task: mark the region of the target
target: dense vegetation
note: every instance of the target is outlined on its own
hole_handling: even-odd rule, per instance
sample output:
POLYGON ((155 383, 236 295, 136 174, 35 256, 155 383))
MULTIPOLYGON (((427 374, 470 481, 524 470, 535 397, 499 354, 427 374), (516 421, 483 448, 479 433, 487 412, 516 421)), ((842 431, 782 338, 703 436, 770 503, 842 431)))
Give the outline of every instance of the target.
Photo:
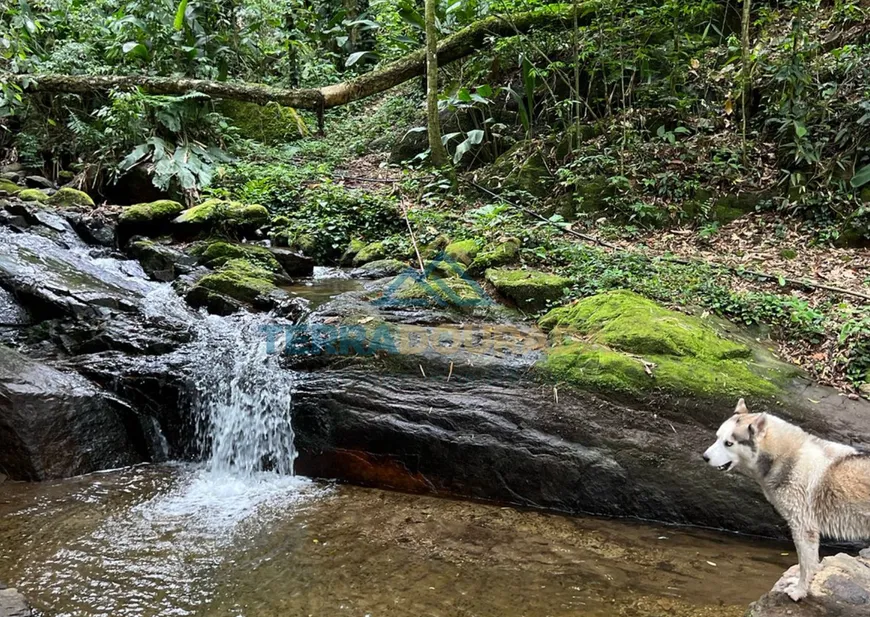
MULTIPOLYGON (((421 81, 415 79, 378 97, 326 112, 325 135, 318 135, 318 115, 272 104, 261 106, 189 92, 175 97, 134 89, 71 95, 32 91, 15 74, 148 75, 262 83, 282 88, 323 87, 375 69, 423 45, 423 2, 382 0, 235 0, 212 2, 189 0, 17 0, 0 17, 0 158, 53 179, 67 178, 99 199, 135 204, 154 194, 193 203, 210 196, 266 205, 273 218, 265 233, 326 263, 337 262, 350 240, 384 241, 388 254, 405 258, 414 252, 401 214, 404 210, 421 245, 444 235, 488 241, 512 235, 522 240, 521 263, 569 276, 576 297, 616 288, 629 288, 667 304, 714 312, 760 328, 780 344, 782 351, 824 380, 855 389, 869 380, 870 314, 858 294, 867 294, 870 279, 828 284, 855 293, 843 294, 800 284, 826 268, 805 265, 834 246, 862 246, 870 237, 870 11, 866 2, 793 0, 750 3, 749 46, 741 38, 743 2, 735 0, 603 0, 573 3, 582 9, 576 24, 554 23, 517 36, 493 37, 473 55, 440 68, 440 120, 453 171, 429 168, 421 81), (671 228, 692 229, 686 258, 746 227, 783 240, 780 247, 729 269, 694 259, 675 260, 649 240, 671 228), (580 241, 565 230, 610 241, 608 247, 580 241), (632 250, 643 241, 651 250, 632 250)), ((538 0, 453 0, 438 3, 438 31, 443 37, 494 13, 505 17, 549 4, 538 0)), ((861 250, 837 249, 860 272, 861 250)))

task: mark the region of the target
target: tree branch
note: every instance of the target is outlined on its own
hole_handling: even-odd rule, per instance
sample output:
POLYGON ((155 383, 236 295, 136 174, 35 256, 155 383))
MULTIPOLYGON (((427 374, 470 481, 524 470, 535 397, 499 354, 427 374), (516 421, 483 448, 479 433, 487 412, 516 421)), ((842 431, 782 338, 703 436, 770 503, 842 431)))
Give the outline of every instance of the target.
MULTIPOLYGON (((392 63, 351 80, 320 88, 298 89, 283 89, 261 84, 221 82, 184 78, 126 75, 122 76, 106 76, 0 73, 0 82, 18 82, 26 92, 90 93, 137 87, 154 94, 183 94, 194 90, 213 97, 264 104, 272 102, 299 109, 318 111, 343 105, 387 90, 425 73, 426 51, 423 47, 392 63)), ((561 26, 571 29, 576 15, 578 25, 587 25, 599 5, 598 0, 589 0, 577 5, 556 4, 508 16, 491 16, 478 21, 439 42, 438 47, 438 60, 440 65, 446 65, 491 44, 493 38, 525 33, 538 26, 561 26)))

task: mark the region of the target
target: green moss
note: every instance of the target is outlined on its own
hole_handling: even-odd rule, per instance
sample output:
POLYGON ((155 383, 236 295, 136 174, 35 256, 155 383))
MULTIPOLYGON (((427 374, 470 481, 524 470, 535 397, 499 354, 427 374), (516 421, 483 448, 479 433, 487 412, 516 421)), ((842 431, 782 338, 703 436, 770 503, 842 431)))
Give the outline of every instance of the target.
POLYGON ((780 250, 780 257, 790 260, 796 258, 798 254, 796 250, 788 248, 784 248, 780 250))
POLYGON ((461 309, 473 308, 483 304, 488 303, 488 299, 482 296, 476 288, 466 280, 459 278, 446 278, 444 279, 428 279, 426 283, 416 282, 410 279, 396 291, 393 297, 398 300, 434 305, 443 304, 461 309))
POLYGON ((519 308, 531 312, 541 310, 563 297, 565 288, 571 284, 570 280, 560 276, 532 270, 518 270, 490 269, 485 272, 485 278, 501 294, 516 303, 519 308))
POLYGON ((252 303, 260 297, 268 294, 275 289, 273 273, 244 259, 230 259, 217 272, 204 276, 194 286, 231 297, 246 303, 252 303))
POLYGON ((184 210, 184 206, 178 202, 171 200, 160 200, 152 202, 136 204, 125 208, 119 218, 119 223, 124 225, 143 224, 153 224, 165 222, 180 214, 184 210))
POLYGON ((199 256, 199 262, 204 265, 213 268, 221 267, 231 260, 241 259, 273 273, 281 273, 283 269, 269 249, 260 246, 240 244, 219 241, 209 244, 199 256))
POLYGON ((518 255, 520 246, 520 241, 515 238, 510 238, 503 241, 488 244, 480 251, 468 267, 468 274, 474 276, 484 273, 488 269, 508 265, 514 261, 518 255))
POLYGON ((349 266, 353 264, 354 259, 358 254, 367 244, 361 239, 351 239, 347 247, 339 260, 340 265, 345 266, 349 266))
POLYGON ((201 225, 258 226, 264 225, 269 222, 270 216, 267 209, 263 206, 254 204, 250 205, 232 201, 226 201, 218 199, 209 199, 198 205, 187 209, 180 213, 172 222, 180 224, 201 225))
POLYGON ((265 105, 235 101, 223 101, 220 105, 220 111, 226 116, 232 120, 232 124, 238 129, 241 136, 268 144, 284 143, 299 138, 305 130, 304 122, 295 109, 271 102, 265 105))
POLYGON ((71 171, 67 170, 62 170, 58 172, 57 177, 58 183, 64 183, 69 182, 75 179, 75 173, 71 171))
POLYGON ((450 244, 450 240, 448 236, 442 234, 437 236, 434 240, 423 247, 421 251, 421 257, 424 259, 432 259, 436 257, 450 244))
POLYGON ((94 207, 95 205, 90 196, 83 192, 76 189, 64 187, 60 189, 50 197, 47 202, 51 206, 64 208, 71 207, 94 207))
POLYGON ((448 244, 444 249, 444 254, 451 259, 464 265, 469 266, 479 252, 482 244, 478 239, 469 239, 448 244))
POLYGON ((466 268, 460 261, 449 261, 436 260, 423 263, 426 270, 430 277, 441 278, 459 278, 464 276, 466 272, 466 268))
POLYGON ((768 360, 760 351, 723 337, 709 324, 698 318, 668 310, 647 299, 627 291, 616 291, 597 295, 551 311, 539 321, 542 328, 549 330, 552 344, 541 367, 551 378, 598 391, 615 391, 640 395, 658 390, 679 395, 715 398, 746 396, 772 396, 780 392, 777 384, 796 373, 790 366, 768 360))
POLYGON ((359 266, 371 261, 385 259, 387 256, 385 247, 382 242, 374 242, 364 246, 356 255, 353 259, 353 263, 355 266, 359 266))
POLYGON ((15 183, 9 180, 0 178, 0 191, 2 191, 12 195, 15 195, 21 192, 23 188, 15 183))
POLYGON ((366 263, 359 268, 369 275, 375 274, 380 277, 394 276, 402 272, 408 268, 407 264, 396 259, 385 259, 381 260, 377 260, 366 263))
POLYGON ((564 336, 583 336, 614 349, 640 354, 663 354, 677 356, 692 356, 711 359, 748 358, 752 351, 746 346, 723 338, 699 318, 669 310, 633 292, 619 290, 584 299, 567 306, 554 309, 541 318, 539 324, 544 330, 553 331, 554 339, 564 336))
POLYGON ((48 201, 49 197, 45 192, 37 189, 23 189, 16 196, 23 201, 28 202, 38 202, 42 203, 48 201))
POLYGON ((529 141, 522 141, 500 156, 496 160, 488 171, 488 177, 493 178, 501 189, 525 191, 536 197, 546 197, 550 192, 554 183, 554 179, 550 173, 540 147, 529 141))

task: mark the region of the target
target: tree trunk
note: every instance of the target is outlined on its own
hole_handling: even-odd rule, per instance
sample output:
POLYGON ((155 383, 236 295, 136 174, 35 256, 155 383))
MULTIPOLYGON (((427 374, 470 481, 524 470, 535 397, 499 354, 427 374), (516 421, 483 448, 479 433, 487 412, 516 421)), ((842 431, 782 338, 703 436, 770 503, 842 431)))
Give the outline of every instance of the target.
POLYGON ((741 87, 742 89, 741 98, 742 141, 743 161, 746 165, 747 151, 747 138, 751 89, 750 60, 750 31, 751 9, 751 0, 743 0, 743 6, 741 40, 741 87))
POLYGON ((425 0, 426 59, 427 95, 427 126, 430 151, 430 159, 433 166, 440 168, 445 166, 448 161, 448 153, 445 146, 442 142, 438 105, 438 50, 437 33, 435 25, 437 0, 425 0))
MULTIPOLYGON (((215 97, 265 104, 273 101, 286 106, 317 111, 339 106, 385 91, 424 73, 426 64, 426 49, 422 48, 390 64, 351 80, 321 88, 297 89, 282 89, 260 84, 218 82, 185 78, 134 76, 42 75, 17 75, 0 72, 0 82, 14 81, 20 84, 26 92, 63 92, 76 93, 105 92, 113 89, 139 87, 154 94, 183 94, 190 91, 197 91, 215 97)), ((489 44, 494 36, 510 36, 527 32, 537 26, 554 25, 570 28, 576 13, 579 24, 584 25, 590 22, 600 0, 588 0, 576 6, 554 5, 505 17, 491 16, 476 22, 439 42, 437 48, 437 57, 441 66, 462 58, 489 44)))

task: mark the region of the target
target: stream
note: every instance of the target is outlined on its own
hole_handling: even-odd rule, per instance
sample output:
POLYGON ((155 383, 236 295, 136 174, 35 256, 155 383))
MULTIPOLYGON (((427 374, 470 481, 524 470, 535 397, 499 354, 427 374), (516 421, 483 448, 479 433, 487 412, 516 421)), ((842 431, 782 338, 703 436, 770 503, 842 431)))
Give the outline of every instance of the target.
MULTIPOLYGON (((294 616, 577 616, 739 616, 796 560, 787 546, 721 534, 595 518, 569 517, 490 504, 375 490, 293 476, 296 453, 292 421, 293 372, 280 367, 278 355, 267 353, 259 329, 268 317, 244 314, 227 317, 204 316, 188 308, 167 284, 148 282, 136 263, 93 255, 78 246, 61 255, 47 240, 19 234, 7 236, 34 263, 57 258, 96 274, 80 280, 81 293, 103 294, 107 279, 118 304, 134 306, 144 317, 182 322, 194 335, 191 341, 159 360, 169 366, 186 366, 186 404, 195 422, 200 462, 141 465, 43 483, 0 481, 0 580, 17 588, 45 617, 294 616)), ((319 270, 313 279, 286 289, 317 306, 341 292, 358 289, 360 284, 333 270, 319 270)), ((170 452, 156 424, 151 452, 170 452)), ((2 320, 13 324, 19 317, 1 296, 2 320)))

